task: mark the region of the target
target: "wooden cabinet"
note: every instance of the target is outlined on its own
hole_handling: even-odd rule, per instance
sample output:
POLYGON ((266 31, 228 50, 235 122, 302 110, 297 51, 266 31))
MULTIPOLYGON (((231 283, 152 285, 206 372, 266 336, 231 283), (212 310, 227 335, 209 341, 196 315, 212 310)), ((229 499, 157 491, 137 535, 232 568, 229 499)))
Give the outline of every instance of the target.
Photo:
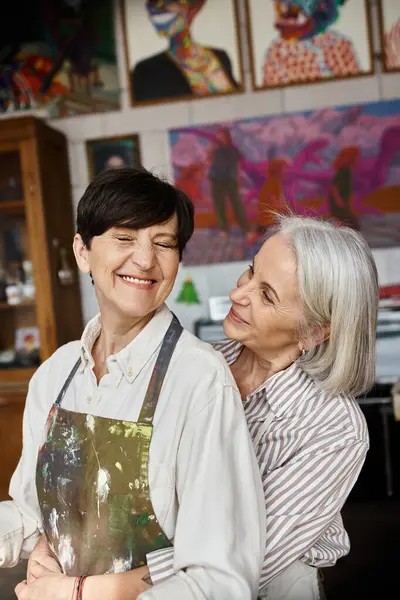
POLYGON ((78 274, 72 251, 74 227, 66 141, 65 136, 38 119, 31 117, 19 117, 0 121, 0 454, 1 458, 0 477, 0 500, 7 497, 9 479, 17 464, 21 450, 22 415, 29 381, 39 364, 50 356, 60 345, 80 337, 82 330, 82 318, 78 274), (62 277, 66 269, 68 277, 62 277))

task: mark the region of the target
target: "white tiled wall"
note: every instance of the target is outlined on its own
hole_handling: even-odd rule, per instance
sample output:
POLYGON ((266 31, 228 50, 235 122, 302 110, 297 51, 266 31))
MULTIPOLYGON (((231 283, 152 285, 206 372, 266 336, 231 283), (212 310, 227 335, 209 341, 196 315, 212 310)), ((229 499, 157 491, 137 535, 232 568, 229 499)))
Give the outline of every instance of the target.
MULTIPOLYGON (((85 149, 85 140, 100 137, 136 133, 140 135, 142 161, 145 167, 172 179, 168 140, 168 129, 201 123, 224 121, 276 113, 298 111, 336 105, 400 97, 400 74, 385 75, 380 72, 380 64, 377 62, 377 74, 373 76, 309 86, 292 87, 282 90, 251 92, 250 76, 243 8, 244 0, 240 0, 240 16, 242 35, 245 78, 247 92, 240 95, 130 109, 119 16, 116 21, 122 104, 121 111, 99 115, 92 115, 59 120, 52 120, 51 124, 66 133, 68 137, 74 203, 75 207, 88 182, 88 174, 85 149)), ((183 325, 192 330, 193 320, 208 314, 207 297, 227 294, 246 265, 242 262, 202 267, 181 268, 169 305, 182 320, 183 325), (185 307, 174 302, 186 274, 192 276, 203 304, 185 307)), ((375 251, 382 284, 400 281, 400 249, 375 251)), ((82 279, 82 298, 85 321, 94 315, 97 309, 97 304, 92 287, 87 279, 82 279)), ((373 5, 373 16, 376 21, 376 7, 373 5)), ((373 26, 376 38, 377 27, 373 26)))

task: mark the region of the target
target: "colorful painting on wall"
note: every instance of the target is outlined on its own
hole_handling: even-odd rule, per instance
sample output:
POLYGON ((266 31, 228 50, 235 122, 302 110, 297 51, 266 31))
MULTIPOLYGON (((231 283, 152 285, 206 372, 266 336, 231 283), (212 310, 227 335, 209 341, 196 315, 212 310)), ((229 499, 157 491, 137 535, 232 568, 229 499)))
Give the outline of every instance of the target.
POLYGON ((45 109, 51 117, 60 117, 119 109, 119 88, 114 33, 113 0, 100 0, 93 2, 86 0, 39 0, 35 2, 24 0, 10 10, 0 43, 0 112, 12 112, 33 109, 45 109))
POLYGON ((383 53, 383 64, 385 72, 400 71, 400 3, 392 0, 379 0, 378 4, 380 16, 381 46, 383 53))
POLYGON ((115 168, 132 167, 140 163, 140 158, 139 139, 137 135, 126 136, 91 140, 86 142, 86 147, 89 169, 89 175, 90 179, 105 169, 115 168))
POLYGON ((231 94, 243 91, 243 78, 237 14, 237 0, 178 0, 174 2, 167 0, 121 0, 125 36, 128 70, 128 78, 131 88, 132 104, 166 102, 187 98, 199 98, 219 94, 231 94))
POLYGON ((360 230, 372 247, 400 246, 400 100, 323 109, 314 111, 256 118, 210 126, 200 126, 170 131, 170 141, 175 183, 193 199, 196 209, 194 235, 184 256, 184 264, 193 265, 248 260, 254 255, 273 220, 272 211, 286 211, 288 207, 298 213, 336 220, 360 230))
POLYGON ((255 90, 294 84, 311 83, 370 74, 374 71, 371 41, 371 24, 368 0, 247 0, 249 43, 251 55, 253 86, 255 90))

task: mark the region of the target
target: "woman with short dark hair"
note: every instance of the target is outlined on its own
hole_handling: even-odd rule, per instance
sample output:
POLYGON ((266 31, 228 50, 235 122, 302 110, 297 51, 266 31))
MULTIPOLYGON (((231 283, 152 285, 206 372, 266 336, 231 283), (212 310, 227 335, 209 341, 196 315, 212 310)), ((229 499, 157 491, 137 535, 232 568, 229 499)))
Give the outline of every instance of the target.
POLYGON ((10 486, 11 502, 0 504, 0 565, 13 566, 22 554, 30 552, 44 531, 28 568, 28 580, 16 586, 18 600, 79 600, 128 598, 190 600, 209 598, 251 600, 256 594, 262 556, 264 520, 261 482, 239 395, 229 369, 219 354, 186 331, 164 304, 174 284, 182 253, 193 231, 193 205, 181 191, 143 169, 106 170, 93 179, 79 203, 74 251, 80 271, 92 277, 101 313, 87 324, 81 340, 65 345, 39 367, 30 383, 24 418, 23 454, 10 486), (158 550, 174 549, 174 572, 167 582, 151 588, 151 580, 143 580, 149 555, 158 550))

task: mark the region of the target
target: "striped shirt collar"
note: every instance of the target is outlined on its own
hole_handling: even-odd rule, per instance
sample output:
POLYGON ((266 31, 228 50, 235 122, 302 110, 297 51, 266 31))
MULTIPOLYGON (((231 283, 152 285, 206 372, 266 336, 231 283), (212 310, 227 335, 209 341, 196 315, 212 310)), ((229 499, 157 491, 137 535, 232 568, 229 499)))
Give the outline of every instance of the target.
MULTIPOLYGON (((258 418, 263 418, 265 411, 256 411, 257 407, 261 408, 260 404, 267 402, 269 407, 278 418, 292 414, 300 410, 308 394, 315 394, 315 384, 311 377, 307 375, 297 362, 293 362, 290 366, 283 370, 276 373, 262 384, 253 392, 249 394, 244 402, 246 413, 258 414, 258 418)), ((243 346, 240 342, 229 340, 225 340, 214 345, 214 348, 222 353, 229 366, 235 362, 241 353, 243 346)))

